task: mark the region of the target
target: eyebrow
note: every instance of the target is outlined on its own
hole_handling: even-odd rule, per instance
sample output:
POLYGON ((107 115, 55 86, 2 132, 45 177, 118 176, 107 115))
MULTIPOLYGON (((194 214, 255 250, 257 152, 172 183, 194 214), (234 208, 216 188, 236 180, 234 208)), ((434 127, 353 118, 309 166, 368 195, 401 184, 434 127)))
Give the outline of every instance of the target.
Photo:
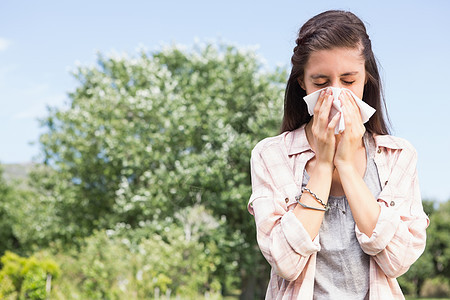
MULTIPOLYGON (((316 74, 309 76, 313 79, 327 78, 329 77, 323 74, 316 74)), ((341 74, 340 77, 350 76, 351 75, 355 75, 359 73, 358 71, 352 71, 354 72, 349 72, 341 74)))

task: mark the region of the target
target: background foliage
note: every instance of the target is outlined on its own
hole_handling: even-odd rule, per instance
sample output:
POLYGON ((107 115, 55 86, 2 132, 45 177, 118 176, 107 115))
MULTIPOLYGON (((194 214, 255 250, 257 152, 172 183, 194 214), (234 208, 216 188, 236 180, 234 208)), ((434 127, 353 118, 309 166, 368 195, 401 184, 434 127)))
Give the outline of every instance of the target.
MULTIPOLYGON (((41 161, 30 175, 27 187, 0 179, 0 252, 10 250, 24 257, 14 256, 17 261, 35 260, 36 253, 53 261, 60 271, 51 271, 43 264, 36 266, 37 279, 53 273, 52 297, 56 299, 76 298, 89 299, 140 299, 178 295, 193 300, 201 295, 211 298, 234 295, 244 299, 261 299, 265 292, 269 270, 256 245, 254 221, 245 208, 251 192, 249 165, 251 149, 260 139, 278 134, 286 74, 285 69, 267 70, 253 50, 226 45, 204 44, 189 49, 173 46, 151 53, 141 52, 136 57, 99 55, 96 66, 80 66, 74 74, 78 82, 65 109, 50 108, 42 126, 45 132, 40 137, 41 161)), ((426 208, 432 219, 426 252, 407 274, 399 279, 403 289, 410 294, 448 293, 449 261, 448 233, 450 208, 448 202, 437 207, 427 201, 426 208)), ((0 287, 7 286, 14 276, 24 276, 17 267, 7 276, 0 277, 0 287)), ((4 274, 12 253, 6 252, 0 274, 4 274)), ((7 293, 28 299, 19 286, 14 289, 7 293)), ((37 280, 40 292, 44 281, 37 280)))

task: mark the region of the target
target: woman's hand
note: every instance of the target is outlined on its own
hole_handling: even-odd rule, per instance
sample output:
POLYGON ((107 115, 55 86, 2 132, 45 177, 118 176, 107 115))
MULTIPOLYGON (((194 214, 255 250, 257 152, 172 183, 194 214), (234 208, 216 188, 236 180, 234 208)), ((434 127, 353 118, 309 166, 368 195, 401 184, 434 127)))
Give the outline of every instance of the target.
POLYGON ((329 88, 321 92, 321 93, 314 109, 314 113, 312 121, 312 125, 308 124, 311 128, 313 148, 315 152, 317 163, 327 165, 333 167, 333 161, 335 153, 336 139, 334 135, 334 131, 339 119, 340 113, 337 114, 329 121, 330 110, 333 102, 332 90, 329 88))
POLYGON ((365 128, 362 121, 360 110, 350 93, 346 91, 341 93, 340 98, 345 121, 345 131, 339 135, 337 148, 334 159, 334 164, 339 174, 340 181, 351 210, 355 222, 360 231, 369 237, 371 237, 378 220, 380 212, 380 206, 367 186, 363 179, 362 161, 365 157, 364 145, 362 140, 365 132, 365 128))
POLYGON ((342 106, 342 111, 344 115, 345 125, 345 130, 340 134, 340 138, 337 147, 334 159, 334 164, 336 168, 348 166, 357 167, 354 165, 357 151, 359 149, 363 146, 362 139, 365 132, 365 127, 362 121, 360 110, 355 100, 348 91, 344 90, 339 96, 342 106))
MULTIPOLYGON (((308 161, 307 167, 310 178, 308 182, 307 187, 311 190, 323 201, 327 203, 329 197, 334 169, 333 161, 335 152, 336 140, 334 133, 340 114, 338 114, 329 121, 329 116, 333 100, 331 88, 321 92, 314 110, 313 117, 307 125, 306 130, 308 141, 311 145, 315 153, 315 157, 308 161)), ((324 214, 323 211, 318 210, 304 209, 301 205, 297 205, 294 210, 294 214, 303 225, 313 241, 319 232, 324 214)), ((299 201, 307 206, 319 208, 323 208, 311 194, 307 193, 302 193, 299 201)))

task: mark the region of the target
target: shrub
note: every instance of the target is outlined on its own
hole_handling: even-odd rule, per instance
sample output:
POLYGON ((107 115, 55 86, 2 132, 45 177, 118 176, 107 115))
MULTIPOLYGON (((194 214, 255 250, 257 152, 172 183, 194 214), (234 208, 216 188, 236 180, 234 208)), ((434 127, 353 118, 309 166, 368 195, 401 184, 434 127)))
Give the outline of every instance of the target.
MULTIPOLYGON (((168 295, 185 297, 189 299, 196 299, 201 295, 207 294, 213 297, 220 295, 222 288, 219 278, 215 273, 223 263, 216 240, 223 239, 224 231, 219 222, 215 219, 201 206, 195 206, 179 211, 174 218, 167 218, 158 222, 142 222, 140 228, 133 229, 128 225, 119 223, 115 229, 97 231, 91 236, 84 240, 84 245, 78 250, 72 250, 64 254, 60 254, 54 258, 60 262, 63 276, 56 284, 52 296, 57 299, 153 299, 159 295, 168 295)), ((238 277, 234 271, 229 277, 238 277)))
POLYGON ((60 272, 59 267, 53 260, 45 258, 39 258, 36 256, 32 256, 28 258, 18 256, 17 254, 7 251, 1 259, 2 266, 3 266, 0 272, 0 298, 31 299, 46 299, 48 295, 47 290, 47 284, 50 284, 52 278, 57 278, 60 272))
POLYGON ((435 297, 442 298, 446 297, 446 298, 450 297, 450 284, 449 279, 441 276, 440 276, 429 279, 426 279, 422 288, 420 296, 423 297, 435 297))

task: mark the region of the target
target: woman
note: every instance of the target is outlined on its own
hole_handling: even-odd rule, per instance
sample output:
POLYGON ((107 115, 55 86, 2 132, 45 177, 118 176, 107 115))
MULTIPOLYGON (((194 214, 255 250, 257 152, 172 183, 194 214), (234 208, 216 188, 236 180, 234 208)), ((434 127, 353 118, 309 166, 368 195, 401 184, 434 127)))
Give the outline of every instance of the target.
POLYGON ((426 240, 425 230, 429 221, 422 208, 416 169, 416 151, 407 141, 389 135, 382 111, 382 91, 379 73, 366 29, 362 21, 352 13, 343 11, 327 11, 316 16, 305 23, 300 30, 292 58, 292 70, 287 85, 281 135, 263 140, 253 150, 251 159, 252 193, 248 208, 255 217, 259 247, 272 268, 266 299, 405 299, 395 278, 405 273, 423 252, 426 240), (377 110, 364 125, 359 107, 355 96, 377 110), (303 97, 321 89, 320 94, 311 117, 303 97), (331 87, 343 89, 339 96, 341 113, 330 114, 334 96, 331 87), (335 135, 335 129, 342 116, 345 129, 335 135))

